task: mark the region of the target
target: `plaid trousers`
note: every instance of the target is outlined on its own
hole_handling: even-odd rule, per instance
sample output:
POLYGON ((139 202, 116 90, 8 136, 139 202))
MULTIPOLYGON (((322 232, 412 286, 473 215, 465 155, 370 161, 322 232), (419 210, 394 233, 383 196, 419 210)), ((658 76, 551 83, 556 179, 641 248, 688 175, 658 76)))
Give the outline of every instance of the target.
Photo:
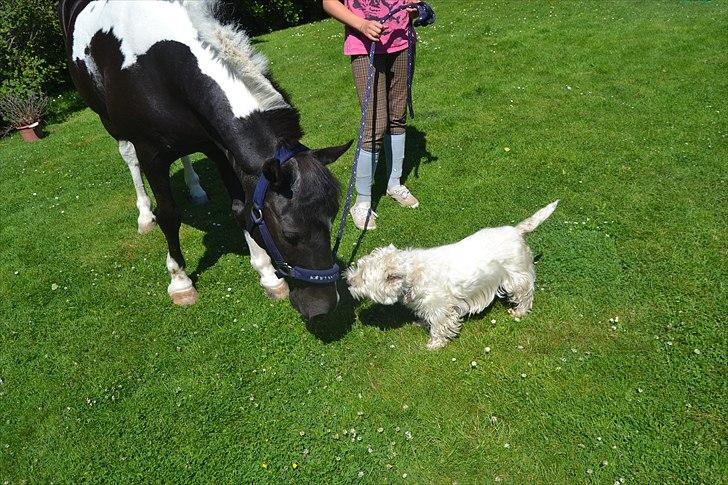
MULTIPOLYGON (((374 65, 375 69, 370 96, 362 148, 370 152, 379 151, 383 145, 384 134, 405 134, 407 113, 407 49, 398 52, 385 54, 374 54, 374 65)), ((369 55, 353 55, 351 59, 352 71, 360 105, 363 109, 369 63, 369 55)))

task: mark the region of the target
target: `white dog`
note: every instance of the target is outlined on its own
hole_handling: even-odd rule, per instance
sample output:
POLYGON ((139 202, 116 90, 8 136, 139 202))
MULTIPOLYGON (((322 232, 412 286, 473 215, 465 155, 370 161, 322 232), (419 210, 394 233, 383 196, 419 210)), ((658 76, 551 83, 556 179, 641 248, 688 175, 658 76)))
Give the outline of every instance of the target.
POLYGON ((512 316, 521 317, 531 310, 533 298, 535 274, 532 254, 523 236, 531 232, 552 214, 558 203, 558 199, 514 227, 510 226, 483 229, 456 243, 435 248, 398 250, 394 245, 376 249, 347 270, 346 274, 352 296, 357 299, 368 297, 378 303, 388 305, 399 301, 413 310, 430 332, 430 338, 427 347, 432 350, 445 346, 450 339, 458 335, 463 315, 477 313, 488 307, 496 296, 508 298, 515 306, 509 310, 512 316))

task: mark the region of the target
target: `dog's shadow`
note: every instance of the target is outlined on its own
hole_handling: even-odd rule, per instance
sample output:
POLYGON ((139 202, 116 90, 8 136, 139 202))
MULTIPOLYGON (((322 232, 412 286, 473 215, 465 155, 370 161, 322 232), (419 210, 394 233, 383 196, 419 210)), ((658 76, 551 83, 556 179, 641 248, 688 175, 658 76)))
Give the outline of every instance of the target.
POLYGON ((405 306, 398 304, 386 306, 384 305, 374 304, 359 312, 359 320, 363 325, 376 327, 382 330, 391 330, 414 324, 417 320, 415 315, 405 306))
MULTIPOLYGON (((357 317, 357 309, 363 306, 365 302, 361 300, 355 300, 352 296, 346 283, 342 280, 337 287, 340 298, 339 303, 335 311, 325 316, 318 317, 311 321, 306 321, 306 327, 313 335, 324 343, 338 341, 350 332, 357 317)), ((391 306, 373 304, 358 312, 358 318, 362 325, 376 327, 382 330, 393 330, 412 324, 416 321, 415 315, 404 306, 398 304, 391 306)))

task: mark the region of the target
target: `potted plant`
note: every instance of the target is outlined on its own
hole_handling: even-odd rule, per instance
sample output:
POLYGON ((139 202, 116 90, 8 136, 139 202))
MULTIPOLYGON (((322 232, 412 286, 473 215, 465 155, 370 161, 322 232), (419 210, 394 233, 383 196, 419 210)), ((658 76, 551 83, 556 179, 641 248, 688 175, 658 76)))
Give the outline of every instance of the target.
POLYGON ((24 95, 10 93, 0 98, 0 116, 11 124, 11 126, 20 131, 23 140, 27 142, 33 142, 39 140, 42 135, 40 124, 41 118, 47 109, 49 100, 44 94, 28 93, 24 95))

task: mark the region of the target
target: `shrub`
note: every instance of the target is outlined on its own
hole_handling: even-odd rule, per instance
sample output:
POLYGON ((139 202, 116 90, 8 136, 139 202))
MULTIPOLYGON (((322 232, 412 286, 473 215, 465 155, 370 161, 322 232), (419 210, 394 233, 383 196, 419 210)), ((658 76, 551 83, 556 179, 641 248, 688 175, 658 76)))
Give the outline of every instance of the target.
POLYGON ((252 36, 300 24, 322 19, 324 15, 320 0, 223 0, 221 7, 221 12, 225 20, 235 21, 243 26, 248 34, 252 36))
POLYGON ((30 93, 23 95, 9 93, 0 98, 0 115, 11 124, 15 128, 29 125, 37 121, 39 121, 48 108, 49 98, 43 94, 30 93))
POLYGON ((0 95, 12 92, 19 94, 42 91, 52 91, 66 84, 68 77, 65 61, 65 51, 59 22, 57 18, 57 2, 46 0, 2 0, 0 8, 0 85, 0 95))

